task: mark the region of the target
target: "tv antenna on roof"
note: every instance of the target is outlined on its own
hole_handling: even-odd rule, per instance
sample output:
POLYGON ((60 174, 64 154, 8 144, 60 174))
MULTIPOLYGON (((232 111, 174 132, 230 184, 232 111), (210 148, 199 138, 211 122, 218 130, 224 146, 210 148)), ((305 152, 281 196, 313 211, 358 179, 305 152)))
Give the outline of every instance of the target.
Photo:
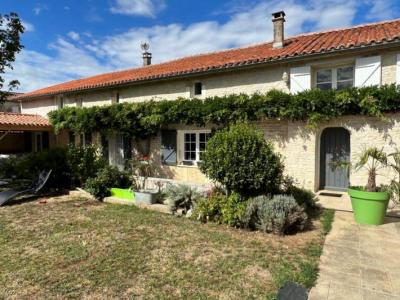
POLYGON ((145 42, 142 42, 141 45, 141 49, 145 52, 147 52, 148 51, 150 47, 149 43, 145 42))

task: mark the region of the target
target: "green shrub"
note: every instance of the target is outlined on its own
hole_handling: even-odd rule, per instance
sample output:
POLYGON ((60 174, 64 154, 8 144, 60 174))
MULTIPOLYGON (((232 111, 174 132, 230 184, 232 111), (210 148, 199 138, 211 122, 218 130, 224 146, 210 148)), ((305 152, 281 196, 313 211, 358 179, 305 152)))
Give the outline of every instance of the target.
POLYGON ((247 199, 236 193, 233 193, 228 197, 222 194, 216 194, 206 198, 202 198, 198 201, 197 201, 193 211, 192 218, 204 222, 212 222, 223 223, 235 227, 242 227, 243 223, 242 220, 246 210, 247 203, 247 199))
POLYGON ((245 124, 238 124, 218 132, 208 141, 200 168, 208 177, 224 185, 230 191, 234 191, 246 196, 272 193, 273 194, 277 192, 281 183, 283 170, 284 166, 279 155, 274 153, 272 145, 265 140, 262 133, 245 124))
POLYGON ((192 219, 194 219, 203 222, 211 222, 222 223, 222 209, 221 205, 226 201, 226 196, 222 194, 217 194, 210 197, 204 198, 199 199, 196 203, 192 215, 192 219))
POLYGON ((15 160, 16 162, 16 157, 12 156, 10 157, 4 158, 0 158, 0 179, 7 178, 11 178, 17 175, 16 174, 15 166, 16 168, 15 160))
POLYGON ((46 150, 39 152, 25 154, 14 161, 15 175, 18 178, 35 180, 40 172, 43 170, 52 170, 52 173, 46 186, 46 187, 57 188, 68 188, 71 184, 71 170, 67 160, 67 150, 64 148, 54 148, 52 149, 46 150))
POLYGON ((178 185, 172 185, 167 188, 164 193, 167 198, 168 204, 170 210, 174 215, 178 209, 182 209, 184 215, 193 207, 195 202, 200 199, 201 195, 197 191, 197 190, 187 185, 180 184, 178 185))
POLYGON ((113 187, 126 188, 130 188, 131 182, 129 176, 126 172, 122 172, 118 170, 118 168, 111 166, 106 166, 98 171, 95 177, 87 179, 85 185, 85 190, 92 194, 96 199, 101 200, 106 197, 110 195, 109 189, 113 187))
POLYGON ((68 149, 67 156, 68 164, 71 170, 71 179, 73 183, 79 186, 84 186, 86 180, 90 178, 96 177, 97 172, 101 169, 105 167, 106 163, 99 153, 97 148, 91 145, 83 147, 79 147, 70 145, 68 149))
POLYGON ((258 196, 249 200, 247 203, 246 210, 243 216, 242 222, 244 227, 247 228, 254 230, 258 228, 261 219, 265 213, 266 210, 268 206, 267 205, 270 200, 271 200, 269 197, 265 196, 261 195, 263 196, 258 196))
POLYGON ((298 205, 296 201, 292 196, 282 195, 276 195, 268 202, 257 227, 261 230, 265 232, 271 232, 277 234, 284 234, 292 232, 298 230, 303 230, 306 225, 308 221, 307 215, 304 211, 304 208, 298 205))
POLYGON ((314 209, 317 207, 316 202, 316 195, 310 190, 302 188, 295 186, 293 178, 286 176, 284 179, 283 184, 283 188, 281 192, 281 194, 290 195, 292 195, 295 199, 297 203, 301 206, 305 207, 306 211, 309 211, 314 209))
POLYGON ((225 197, 225 201, 223 202, 221 206, 222 222, 230 226, 235 227, 242 227, 242 220, 246 210, 247 203, 247 199, 237 193, 232 193, 229 197, 225 197))

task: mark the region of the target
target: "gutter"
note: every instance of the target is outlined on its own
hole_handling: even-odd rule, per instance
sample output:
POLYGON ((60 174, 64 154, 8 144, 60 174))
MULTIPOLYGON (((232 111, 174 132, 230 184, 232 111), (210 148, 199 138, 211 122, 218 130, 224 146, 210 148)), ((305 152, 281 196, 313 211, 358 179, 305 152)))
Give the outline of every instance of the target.
POLYGON ((384 41, 380 43, 371 43, 367 45, 348 47, 347 48, 343 47, 319 52, 295 55, 277 58, 257 60, 253 61, 252 60, 244 61, 233 64, 227 64, 216 67, 212 67, 198 70, 188 71, 183 71, 179 74, 170 75, 166 74, 138 80, 128 80, 124 82, 112 83, 90 87, 83 87, 81 88, 61 91, 24 97, 13 97, 13 100, 21 102, 34 100, 40 98, 65 94, 73 94, 88 91, 98 91, 112 88, 127 87, 146 83, 163 82, 173 80, 224 73, 240 70, 246 70, 266 66, 271 66, 279 64, 286 64, 294 62, 301 62, 313 60, 320 57, 327 58, 345 54, 360 53, 372 50, 386 50, 400 45, 400 37, 390 41, 384 41))

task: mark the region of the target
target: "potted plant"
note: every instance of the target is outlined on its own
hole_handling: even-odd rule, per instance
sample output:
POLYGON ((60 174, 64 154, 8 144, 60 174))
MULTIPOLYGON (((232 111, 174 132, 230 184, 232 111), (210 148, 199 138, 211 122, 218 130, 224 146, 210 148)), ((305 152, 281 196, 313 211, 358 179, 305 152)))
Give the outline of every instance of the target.
POLYGON ((155 165, 148 155, 143 155, 132 159, 131 163, 131 167, 134 177, 132 188, 134 192, 135 196, 135 200, 137 204, 143 203, 144 204, 153 204, 157 202, 159 193, 159 190, 149 189, 147 187, 147 179, 152 176, 155 171, 155 165))
POLYGON ((390 195, 389 193, 376 186, 376 178, 378 174, 378 170, 387 166, 387 155, 381 150, 374 147, 365 150, 361 153, 354 167, 357 172, 361 169, 366 169, 368 173, 368 183, 363 187, 355 187, 353 186, 348 189, 348 193, 351 199, 352 206, 356 222, 360 224, 379 225, 383 224, 384 218, 385 217, 390 195))

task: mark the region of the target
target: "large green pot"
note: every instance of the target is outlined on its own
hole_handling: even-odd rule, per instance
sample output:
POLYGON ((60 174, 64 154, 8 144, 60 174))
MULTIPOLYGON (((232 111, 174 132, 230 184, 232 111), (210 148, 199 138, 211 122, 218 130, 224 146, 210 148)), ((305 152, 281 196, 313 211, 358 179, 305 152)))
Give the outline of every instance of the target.
POLYGON ((352 208, 353 208, 355 221, 360 224, 377 225, 383 224, 389 200, 389 193, 385 192, 368 192, 352 188, 348 188, 348 193, 351 198, 352 208))

